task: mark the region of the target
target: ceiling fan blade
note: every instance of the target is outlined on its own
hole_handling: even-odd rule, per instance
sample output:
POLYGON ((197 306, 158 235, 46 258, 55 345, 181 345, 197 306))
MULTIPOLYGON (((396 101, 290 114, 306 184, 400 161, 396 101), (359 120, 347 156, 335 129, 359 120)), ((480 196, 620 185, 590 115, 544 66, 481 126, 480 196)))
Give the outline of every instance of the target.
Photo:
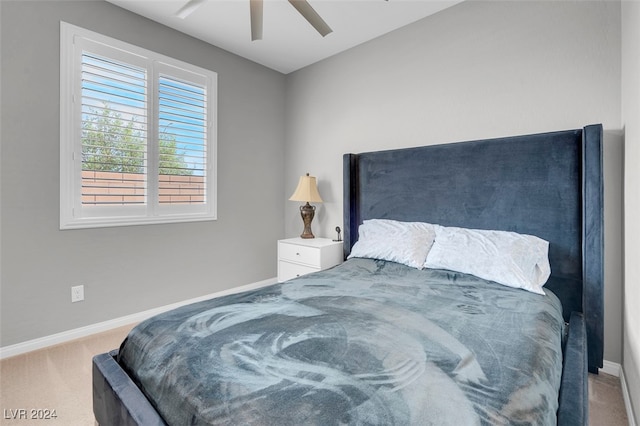
POLYGON ((312 7, 306 0, 288 0, 294 7, 323 37, 332 32, 332 29, 328 25, 312 7))
POLYGON ((190 0, 182 6, 175 14, 175 16, 179 18, 184 19, 197 9, 200 5, 206 1, 207 0, 190 0))
POLYGON ((263 28, 263 0, 250 0, 250 8, 251 30, 251 41, 262 40, 263 28))

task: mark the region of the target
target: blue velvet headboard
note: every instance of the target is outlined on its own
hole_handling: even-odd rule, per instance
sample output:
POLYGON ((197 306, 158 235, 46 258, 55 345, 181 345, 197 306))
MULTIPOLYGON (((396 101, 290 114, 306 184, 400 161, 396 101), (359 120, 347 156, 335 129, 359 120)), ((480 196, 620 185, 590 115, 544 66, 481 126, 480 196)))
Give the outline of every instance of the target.
POLYGON ((552 273, 546 287, 552 290, 562 301, 566 322, 573 311, 582 312, 586 319, 590 371, 595 372, 602 366, 603 346, 603 236, 602 125, 593 125, 580 129, 540 134, 344 155, 344 221, 345 257, 358 237, 358 226, 367 218, 386 218, 407 221, 419 221, 471 228, 504 230, 535 235, 550 242, 549 255, 552 273))

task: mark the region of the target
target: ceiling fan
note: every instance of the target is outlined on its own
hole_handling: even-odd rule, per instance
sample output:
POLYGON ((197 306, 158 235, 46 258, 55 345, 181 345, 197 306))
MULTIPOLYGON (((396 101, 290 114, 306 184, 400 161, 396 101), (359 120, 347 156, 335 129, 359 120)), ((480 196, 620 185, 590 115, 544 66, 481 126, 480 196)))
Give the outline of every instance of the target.
MULTIPOLYGON (((306 0, 287 0, 323 37, 332 32, 332 30, 328 25, 312 7, 306 0)), ((263 18, 263 0, 250 0, 251 37, 251 41, 262 40, 263 18)), ((198 8, 203 3, 208 0, 190 0, 175 13, 178 18, 184 19, 198 8)))

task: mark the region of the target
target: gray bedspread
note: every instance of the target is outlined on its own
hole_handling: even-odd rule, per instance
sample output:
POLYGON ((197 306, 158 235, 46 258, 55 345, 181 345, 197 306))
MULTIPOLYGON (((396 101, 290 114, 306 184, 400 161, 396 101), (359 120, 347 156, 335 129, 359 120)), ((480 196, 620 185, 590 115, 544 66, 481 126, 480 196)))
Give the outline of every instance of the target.
POLYGON ((136 326, 122 345, 118 359, 170 425, 214 424, 229 425, 448 425, 555 424, 562 365, 561 341, 564 327, 560 303, 553 293, 542 296, 496 284, 467 275, 439 270, 418 270, 395 263, 366 259, 351 259, 338 267, 265 288, 193 304, 157 316, 136 326))

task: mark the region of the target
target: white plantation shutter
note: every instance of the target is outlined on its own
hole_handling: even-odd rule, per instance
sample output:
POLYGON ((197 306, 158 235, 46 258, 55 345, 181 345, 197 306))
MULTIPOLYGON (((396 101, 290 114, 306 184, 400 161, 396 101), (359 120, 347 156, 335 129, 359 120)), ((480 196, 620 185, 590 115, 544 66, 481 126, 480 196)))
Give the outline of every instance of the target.
POLYGON ((166 75, 161 75, 159 79, 159 108, 158 120, 160 144, 159 179, 159 202, 166 204, 200 204, 205 203, 206 185, 205 179, 207 163, 206 158, 207 150, 206 89, 198 85, 179 80, 166 75), (167 149, 177 145, 180 149, 167 149))
POLYGON ((204 220, 214 220, 216 211, 215 181, 215 120, 216 74, 212 72, 67 24, 61 23, 61 229, 204 220))
POLYGON ((147 173, 147 76, 145 69, 85 52, 82 56, 81 96, 82 108, 82 205, 121 205, 146 203, 147 173))

